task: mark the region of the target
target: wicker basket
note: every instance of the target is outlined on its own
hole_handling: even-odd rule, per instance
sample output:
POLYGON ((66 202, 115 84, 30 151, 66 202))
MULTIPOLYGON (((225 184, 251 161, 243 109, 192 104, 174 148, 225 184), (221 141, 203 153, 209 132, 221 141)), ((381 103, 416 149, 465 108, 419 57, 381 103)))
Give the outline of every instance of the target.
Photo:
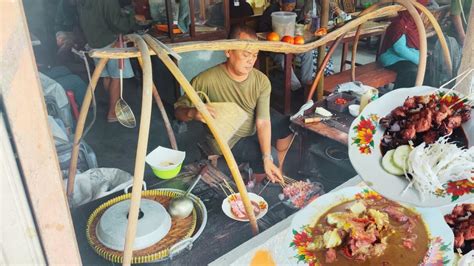
POLYGON ((202 95, 205 99, 208 105, 214 108, 216 116, 214 119, 219 135, 223 138, 225 142, 228 142, 231 138, 248 118, 247 113, 239 106, 233 102, 211 102, 209 98, 205 93, 201 91, 197 91, 197 93, 202 95))
MULTIPOLYGON (((152 246, 144 249, 133 251, 132 263, 144 263, 157 261, 165 259, 170 255, 170 248, 181 241, 191 237, 196 229, 197 217, 196 209, 193 209, 192 215, 184 219, 172 219, 172 225, 170 230, 164 238, 152 246)), ((110 200, 101 205, 92 213, 87 222, 86 233, 88 241, 96 253, 107 260, 117 263, 123 263, 123 251, 119 251, 108 248, 99 241, 96 234, 96 227, 102 215, 108 208, 117 203, 131 198, 131 194, 129 193, 110 200)), ((142 198, 153 200, 158 202, 167 208, 171 199, 183 195, 184 192, 179 191, 159 190, 151 190, 142 192, 142 198)))

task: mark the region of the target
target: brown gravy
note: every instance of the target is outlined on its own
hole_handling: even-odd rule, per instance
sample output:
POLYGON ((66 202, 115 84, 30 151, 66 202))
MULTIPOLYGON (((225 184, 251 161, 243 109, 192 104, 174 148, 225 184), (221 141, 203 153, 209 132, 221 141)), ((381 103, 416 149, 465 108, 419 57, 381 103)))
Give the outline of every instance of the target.
MULTIPOLYGON (((333 263, 325 263, 325 251, 316 251, 315 253, 322 265, 332 265, 336 266, 343 265, 396 265, 419 265, 427 254, 429 242, 429 237, 428 232, 424 224, 419 215, 408 209, 403 207, 403 211, 405 215, 416 218, 416 226, 412 232, 418 236, 415 243, 414 250, 410 250, 402 246, 402 238, 408 234, 401 228, 402 224, 390 218, 390 224, 395 231, 396 232, 388 237, 388 245, 384 252, 385 253, 378 257, 373 257, 364 261, 359 261, 345 257, 340 249, 336 249, 337 255, 337 260, 333 263)), ((370 205, 366 207, 380 210, 389 205, 399 207, 400 205, 385 199, 375 201, 371 200, 364 200, 370 205), (370 202, 374 203, 374 205, 370 204, 370 202)), ((355 201, 351 201, 336 206, 332 208, 322 216, 319 219, 317 223, 321 223, 327 225, 326 218, 329 213, 343 211, 348 207, 352 205, 355 201)))

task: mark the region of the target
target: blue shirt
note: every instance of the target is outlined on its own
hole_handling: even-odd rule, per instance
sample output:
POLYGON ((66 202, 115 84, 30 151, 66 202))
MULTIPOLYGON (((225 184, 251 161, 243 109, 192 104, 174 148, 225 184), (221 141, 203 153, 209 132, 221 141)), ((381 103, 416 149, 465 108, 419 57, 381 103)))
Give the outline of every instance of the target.
POLYGON ((419 50, 415 48, 408 47, 405 33, 393 44, 393 46, 388 49, 379 57, 379 61, 381 62, 384 67, 392 65, 400 61, 409 61, 417 65, 418 65, 419 61, 419 50))

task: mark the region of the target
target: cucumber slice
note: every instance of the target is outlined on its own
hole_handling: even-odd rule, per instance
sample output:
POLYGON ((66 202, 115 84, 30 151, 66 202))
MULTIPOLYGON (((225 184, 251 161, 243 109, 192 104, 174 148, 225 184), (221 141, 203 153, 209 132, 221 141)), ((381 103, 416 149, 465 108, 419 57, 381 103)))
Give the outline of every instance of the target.
POLYGON ((393 155, 395 151, 396 150, 390 150, 383 156, 382 161, 382 167, 389 173, 395 175, 402 175, 404 174, 403 170, 396 166, 393 161, 393 155))
POLYGON ((395 165, 399 168, 403 170, 408 168, 408 157, 412 149, 411 148, 409 145, 403 145, 396 148, 394 153, 393 156, 393 161, 395 165))

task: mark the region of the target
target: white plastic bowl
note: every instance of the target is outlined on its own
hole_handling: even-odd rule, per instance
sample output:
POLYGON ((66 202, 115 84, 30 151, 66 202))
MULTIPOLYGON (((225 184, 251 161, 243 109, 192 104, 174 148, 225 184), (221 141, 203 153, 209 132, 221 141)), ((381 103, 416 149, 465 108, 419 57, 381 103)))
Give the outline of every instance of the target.
POLYGON ((359 111, 360 105, 356 104, 351 104, 353 105, 349 105, 348 108, 349 112, 352 116, 357 117, 359 115, 359 111))

